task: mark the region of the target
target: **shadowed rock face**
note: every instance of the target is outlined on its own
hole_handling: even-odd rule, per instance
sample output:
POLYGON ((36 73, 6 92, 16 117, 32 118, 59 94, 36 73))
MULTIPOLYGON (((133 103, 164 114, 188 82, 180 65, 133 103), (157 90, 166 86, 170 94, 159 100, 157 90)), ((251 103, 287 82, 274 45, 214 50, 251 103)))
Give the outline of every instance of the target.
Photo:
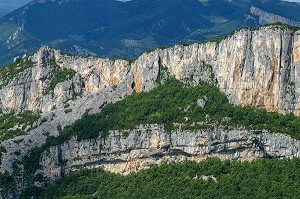
POLYGON ((263 10, 254 6, 253 5, 250 9, 250 13, 256 16, 258 16, 259 20, 259 24, 264 24, 280 22, 292 25, 299 26, 300 24, 298 21, 295 21, 278 15, 266 12, 263 10))
POLYGON ((126 174, 148 168, 161 163, 178 162, 182 162, 191 160, 196 161, 201 161, 212 157, 216 157, 222 159, 249 161, 259 158, 291 158, 300 156, 300 142, 282 134, 270 134, 265 131, 229 130, 224 130, 219 128, 193 131, 180 130, 180 129, 170 132, 166 132, 162 125, 147 125, 145 126, 140 126, 133 130, 115 131, 111 131, 109 135, 105 140, 100 138, 89 140, 77 141, 73 139, 62 145, 53 147, 44 153, 41 160, 42 169, 37 172, 44 176, 54 179, 69 171, 76 170, 83 168, 102 168, 110 172, 126 174), (130 132, 128 136, 123 136, 125 131, 130 132), (61 162, 67 163, 62 166, 61 162))

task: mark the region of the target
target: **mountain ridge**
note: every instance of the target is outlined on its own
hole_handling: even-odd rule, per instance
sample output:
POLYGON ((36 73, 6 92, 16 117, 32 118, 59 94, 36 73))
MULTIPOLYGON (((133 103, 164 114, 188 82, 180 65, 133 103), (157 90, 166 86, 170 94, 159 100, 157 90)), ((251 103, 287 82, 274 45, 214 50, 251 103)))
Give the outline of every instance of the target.
POLYGON ((240 2, 218 1, 210 1, 206 3, 193 0, 186 2, 178 0, 172 2, 163 0, 152 2, 145 0, 124 2, 104 0, 102 1, 75 1, 71 2, 51 1, 33 2, 4 17, 0 21, 0 29, 3 33, 0 37, 0 63, 7 63, 15 57, 24 55, 45 44, 54 46, 66 51, 88 55, 95 54, 109 57, 120 56, 134 57, 145 49, 165 45, 172 45, 179 42, 184 42, 204 40, 212 37, 226 34, 243 26, 256 26, 262 23, 270 23, 281 21, 295 24, 299 22, 300 18, 297 14, 300 8, 298 4, 277 1, 244 1, 240 2), (251 13, 251 6, 255 6, 263 11, 257 16, 251 13), (283 10, 289 10, 292 15, 285 18, 283 10), (78 9, 85 9, 77 13, 78 9), (174 10, 182 11, 174 13, 174 10))
MULTIPOLYGON (((0 77, 0 107, 4 116, 12 110, 19 112, 29 110, 41 114, 38 120, 31 124, 18 125, 14 127, 24 131, 22 135, 14 135, 6 139, 1 139, 1 145, 6 149, 1 151, 1 172, 9 171, 12 175, 16 172, 23 178, 27 180, 22 186, 27 186, 41 170, 36 171, 34 166, 29 173, 23 166, 24 157, 29 166, 33 166, 32 162, 43 165, 42 170, 45 176, 59 173, 65 169, 68 173, 70 165, 75 165, 81 160, 77 157, 83 157, 82 165, 96 167, 106 162, 100 158, 110 153, 109 158, 114 161, 116 147, 120 147, 125 163, 130 165, 138 162, 144 151, 149 149, 147 143, 153 143, 153 154, 173 155, 173 151, 168 151, 169 138, 161 139, 155 133, 162 136, 163 128, 149 125, 149 129, 132 129, 128 132, 116 131, 109 133, 110 137, 102 144, 103 138, 79 140, 68 140, 64 143, 57 142, 49 143, 49 137, 63 135, 64 127, 73 123, 85 114, 93 114, 105 109, 110 103, 114 103, 135 92, 140 93, 151 91, 170 76, 175 78, 192 86, 196 86, 204 82, 213 84, 225 93, 231 103, 244 106, 250 105, 255 107, 264 108, 271 112, 280 112, 288 114, 277 118, 291 118, 296 126, 299 113, 299 101, 300 95, 296 88, 300 83, 297 75, 300 68, 300 32, 295 28, 283 25, 272 25, 255 29, 241 29, 223 40, 185 45, 178 45, 164 49, 159 49, 143 54, 133 61, 103 58, 75 56, 63 53, 59 50, 44 46, 31 55, 16 60, 13 67, 18 69, 16 73, 11 75, 8 81, 0 77), (44 143, 48 143, 47 147, 38 153, 31 153, 34 147, 41 147, 44 143), (36 160, 37 154, 43 154, 41 163, 36 160), (149 135, 147 142, 138 136, 149 135), (31 66, 23 65, 29 61, 33 62, 31 66), (145 148, 140 147, 140 141, 145 144, 145 148), (103 151, 103 146, 115 146, 109 147, 103 151), (96 154, 91 160, 91 154, 96 154), (130 158, 133 153, 135 158, 130 158), (126 135, 131 136, 129 140, 126 135)), ((194 151, 196 156, 200 154, 209 156, 219 152, 227 154, 229 159, 239 157, 241 148, 247 151, 246 155, 261 154, 257 157, 268 157, 266 154, 276 157, 299 157, 298 140, 294 139, 287 135, 268 132, 264 132, 265 129, 256 129, 252 132, 237 128, 233 129, 232 134, 242 133, 241 139, 233 137, 229 139, 228 135, 229 129, 207 129, 207 135, 198 129, 196 138, 192 141, 184 138, 187 134, 195 135, 190 131, 178 128, 172 139, 179 139, 178 144, 170 146, 172 150, 183 147, 183 153, 175 154, 174 159, 188 157, 192 152, 191 148, 198 148, 194 151), (275 140, 285 140, 284 144, 275 140), (210 144, 213 139, 216 145, 210 144), (204 147, 201 151, 199 146, 204 147)), ((201 107, 208 103, 204 97, 195 102, 201 107)), ((112 165, 111 169, 118 169, 112 165)), ((226 121, 231 118, 222 118, 226 121)), ((187 111, 191 108, 185 107, 187 111)))

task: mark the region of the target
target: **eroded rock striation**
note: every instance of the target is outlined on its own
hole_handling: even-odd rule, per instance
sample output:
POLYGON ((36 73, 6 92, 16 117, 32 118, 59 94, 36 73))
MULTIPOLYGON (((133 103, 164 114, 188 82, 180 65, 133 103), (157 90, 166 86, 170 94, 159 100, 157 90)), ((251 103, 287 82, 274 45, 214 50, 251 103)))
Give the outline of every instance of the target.
POLYGON ((222 159, 249 161, 259 158, 287 158, 300 157, 300 141, 293 139, 288 136, 280 134, 271 134, 266 131, 252 130, 254 131, 242 130, 225 130, 221 128, 198 130, 183 130, 180 128, 171 132, 166 131, 162 125, 152 124, 154 125, 142 125, 132 130, 111 131, 108 137, 104 139, 100 137, 96 139, 78 141, 73 139, 61 145, 53 147, 43 153, 41 160, 42 169, 37 172, 46 177, 54 179, 73 170, 77 170, 83 168, 102 168, 107 171, 116 173, 127 174, 141 170, 162 163, 192 161, 199 161, 214 157, 222 159))
MULTIPOLYGON (((5 152, 2 152, 1 171, 12 171, 12 163, 19 161, 34 147, 38 147, 45 143, 47 136, 58 136, 58 126, 64 126, 72 123, 79 118, 88 110, 90 114, 98 112, 108 103, 120 100, 134 92, 148 91, 155 87, 163 75, 173 76, 177 79, 195 85, 204 82, 215 84, 227 95, 230 102, 235 104, 248 105, 282 113, 292 112, 296 115, 300 116, 300 77, 300 31, 295 31, 285 26, 269 26, 258 28, 253 30, 245 29, 240 30, 218 42, 209 42, 186 45, 178 45, 164 49, 158 49, 143 54, 133 61, 119 59, 115 60, 93 57, 83 57, 66 54, 58 50, 44 46, 31 56, 25 57, 22 61, 31 61, 34 66, 15 74, 11 80, 6 83, 5 79, 0 79, 0 108, 5 112, 11 110, 20 111, 29 110, 42 112, 42 116, 47 118, 46 122, 38 124, 36 128, 21 136, 6 140, 2 140, 0 144, 5 147, 5 152), (76 74, 56 84, 53 90, 49 90, 57 72, 63 69, 72 69, 76 74)), ((109 171, 126 174, 135 171, 163 162, 194 160, 201 160, 210 157, 218 157, 222 159, 232 159, 249 160, 266 157, 279 158, 299 157, 299 142, 285 135, 261 131, 233 130, 226 130, 218 128, 203 130, 190 131, 178 129, 167 133, 161 125, 145 125, 130 131, 128 136, 124 136, 122 131, 111 131, 106 139, 99 139, 77 141, 75 138, 59 146, 52 147, 44 152, 41 161, 42 169, 36 172, 53 179, 74 169, 101 167, 109 171)), ((199 100, 199 104, 206 103, 199 100)))
POLYGON ((285 27, 270 26, 253 30, 242 29, 220 42, 197 43, 185 46, 179 45, 165 49, 157 49, 149 53, 145 53, 132 62, 124 60, 112 60, 92 57, 88 58, 67 55, 48 47, 43 47, 30 58, 36 65, 19 74, 6 86, 0 90, 1 108, 6 109, 23 109, 49 111, 56 105, 76 93, 83 91, 87 93, 98 93, 109 87, 114 88, 122 86, 125 94, 129 94, 134 90, 138 92, 147 91, 153 88, 160 72, 161 67, 166 67, 169 73, 180 80, 190 79, 195 85, 201 81, 214 81, 218 87, 227 94, 232 103, 265 108, 269 111, 292 112, 299 116, 299 93, 297 89, 300 83, 298 78, 300 65, 300 32, 291 30, 285 27), (58 84, 55 88, 53 94, 45 95, 42 91, 46 90, 54 73, 52 65, 44 67, 44 63, 51 60, 61 68, 71 68, 77 72, 72 80, 58 84))

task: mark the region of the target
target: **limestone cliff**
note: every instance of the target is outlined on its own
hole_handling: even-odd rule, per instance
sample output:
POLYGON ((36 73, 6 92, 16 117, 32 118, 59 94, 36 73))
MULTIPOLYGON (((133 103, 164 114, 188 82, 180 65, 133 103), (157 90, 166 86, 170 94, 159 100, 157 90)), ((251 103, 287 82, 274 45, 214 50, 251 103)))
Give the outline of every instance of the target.
MULTIPOLYGON (((1 108, 6 109, 23 109, 49 111, 55 106, 59 106, 63 101, 69 98, 74 94, 82 91, 86 94, 94 94, 102 91, 109 95, 115 92, 107 90, 122 87, 122 95, 130 94, 133 89, 138 92, 149 90, 154 87, 161 67, 166 67, 170 74, 181 80, 192 78, 195 85, 200 81, 216 81, 218 87, 228 95, 232 103, 265 108, 269 111, 292 112, 299 116, 299 93, 297 89, 300 83, 298 79, 300 59, 300 32, 295 32, 285 27, 278 27, 271 26, 253 30, 242 29, 219 43, 215 42, 198 43, 185 46, 179 45, 165 49, 157 49, 149 53, 145 53, 132 62, 124 60, 112 60, 92 57, 88 58, 67 55, 48 47, 43 47, 29 59, 36 63, 35 67, 27 69, 18 75, 6 86, 0 90, 1 108), (47 60, 54 60, 57 65, 62 68, 73 68, 77 73, 72 80, 58 84, 52 95, 43 93, 49 84, 54 72, 53 65, 43 66, 47 60), (75 85, 75 89, 71 89, 71 85, 75 85)), ((112 98, 116 99, 120 97, 112 94, 112 98)))
MULTIPOLYGON (((231 103, 254 106, 284 113, 291 112, 300 116, 300 77, 300 31, 295 31, 285 26, 269 26, 258 28, 253 30, 245 29, 240 30, 218 42, 209 42, 186 45, 178 45, 164 49, 158 49, 143 54, 134 61, 123 60, 119 59, 115 60, 93 57, 83 57, 65 54, 60 51, 46 46, 41 47, 35 54, 23 58, 23 62, 29 61, 33 62, 33 67, 27 68, 13 75, 11 80, 0 79, 0 108, 5 112, 12 110, 21 111, 25 110, 42 111, 42 116, 48 118, 46 122, 37 124, 35 129, 30 130, 24 135, 1 141, 0 145, 6 148, 2 155, 0 171, 12 171, 13 162, 21 161, 31 148, 41 146, 49 135, 57 136, 58 132, 58 127, 70 124, 81 117, 88 109, 90 113, 99 112, 107 103, 119 100, 134 92, 149 91, 157 85, 157 81, 163 72, 173 76, 178 79, 196 85, 203 81, 215 84, 227 95, 231 103), (64 69, 74 69, 75 75, 55 85, 54 89, 49 91, 52 82, 58 70, 64 69)), ((53 147, 44 152, 41 162, 43 168, 38 172, 45 176, 56 177, 65 172, 84 167, 101 167, 114 172, 126 173, 144 168, 162 161, 168 161, 200 160, 209 157, 219 157, 223 159, 238 159, 245 160, 263 157, 279 158, 284 157, 299 157, 299 142, 284 135, 258 131, 234 130, 230 131, 221 129, 197 131, 193 132, 178 129, 170 134, 165 131, 162 126, 152 125, 138 127, 130 132, 128 137, 122 137, 122 131, 113 131, 105 141, 100 139, 78 141, 74 139, 60 146, 53 147), (65 166, 61 161, 66 162, 65 166)))
POLYGON ((285 158, 300 157, 300 141, 292 139, 288 136, 280 134, 271 134, 266 131, 230 130, 225 130, 221 128, 209 129, 190 131, 178 129, 171 132, 167 132, 162 125, 148 125, 144 126, 140 126, 133 130, 111 131, 108 137, 105 139, 100 138, 89 140, 78 141, 73 139, 62 145, 53 147, 45 151, 41 159, 42 168, 38 173, 46 177, 54 179, 73 170, 77 170, 83 168, 102 168, 107 171, 118 173, 126 174, 148 168, 153 165, 163 163, 190 161, 188 160, 199 161, 204 160, 210 157, 216 157, 222 159, 249 161, 259 158, 285 158))

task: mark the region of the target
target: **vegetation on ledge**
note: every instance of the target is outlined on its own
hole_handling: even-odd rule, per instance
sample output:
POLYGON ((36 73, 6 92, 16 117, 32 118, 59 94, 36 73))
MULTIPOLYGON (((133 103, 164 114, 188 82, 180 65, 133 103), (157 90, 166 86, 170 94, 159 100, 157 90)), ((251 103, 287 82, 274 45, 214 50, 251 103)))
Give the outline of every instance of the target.
POLYGON ((185 123, 188 129, 198 129, 192 125, 198 122, 203 122, 209 124, 217 124, 228 127, 237 128, 242 126, 247 129, 265 129, 271 132, 278 132, 288 134, 295 138, 300 139, 299 131, 300 119, 292 114, 285 115, 277 113, 270 113, 262 109, 259 109, 248 106, 247 107, 237 106, 229 103, 226 95, 221 92, 215 86, 204 83, 195 87, 189 87, 175 79, 171 78, 161 85, 148 92, 138 94, 136 93, 114 104, 109 104, 105 106, 101 112, 93 115, 85 114, 82 118, 71 125, 64 128, 61 133, 59 140, 65 141, 71 138, 69 137, 76 136, 79 140, 84 139, 97 138, 100 131, 105 138, 109 130, 132 129, 136 126, 142 124, 164 124, 168 130, 174 129, 174 123, 185 123), (205 105, 203 108, 197 105, 198 100, 204 101, 205 105))
POLYGON ((24 71, 25 69, 30 68, 34 66, 34 62, 22 59, 23 58, 18 58, 12 63, 7 65, 2 68, 0 68, 0 89, 4 87, 18 74, 24 71))
POLYGON ((34 198, 58 198, 65 199, 110 198, 193 198, 279 198, 299 198, 300 192, 300 159, 271 160, 267 159, 259 160, 252 162, 221 161, 217 159, 211 159, 198 163, 194 162, 163 164, 159 166, 155 166, 147 170, 125 176, 105 172, 102 170, 82 170, 70 173, 53 184, 45 188, 32 187, 28 189, 22 194, 21 199, 34 198), (202 176, 206 177, 205 181, 202 176))
POLYGON ((67 69, 65 68, 57 70, 54 76, 51 80, 50 85, 46 93, 50 93, 48 92, 53 91, 57 84, 58 84, 65 81, 70 79, 73 78, 76 73, 77 72, 72 69, 67 69))
POLYGON ((26 111, 18 113, 16 113, 13 111, 3 114, 0 109, 0 140, 4 140, 11 139, 11 138, 25 134, 25 131, 26 127, 31 128, 33 128, 33 124, 39 120, 40 116, 41 115, 32 112, 30 111, 26 111))

